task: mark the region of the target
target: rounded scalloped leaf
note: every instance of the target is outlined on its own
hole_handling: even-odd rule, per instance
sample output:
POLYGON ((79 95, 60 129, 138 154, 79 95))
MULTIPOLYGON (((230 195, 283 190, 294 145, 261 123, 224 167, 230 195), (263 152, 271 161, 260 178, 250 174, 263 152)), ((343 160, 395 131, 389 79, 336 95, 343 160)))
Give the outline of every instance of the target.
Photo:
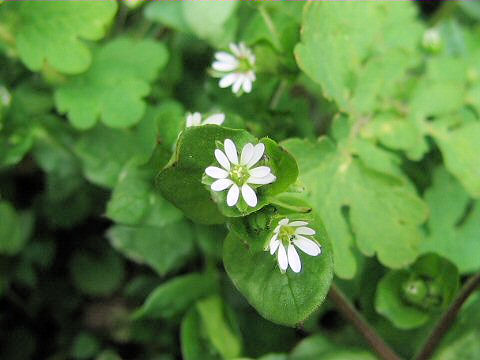
POLYGON ((100 40, 105 34, 107 25, 112 21, 117 9, 117 3, 113 1, 104 1, 96 3, 79 1, 75 2, 54 1, 50 2, 9 3, 2 7, 0 17, 4 16, 11 19, 12 14, 15 19, 12 26, 12 31, 15 37, 17 50, 21 59, 30 70, 40 71, 46 62, 58 71, 68 74, 77 74, 83 72, 90 66, 91 60, 90 50, 82 40, 100 40))
POLYGON ((386 317, 397 327, 401 329, 412 329, 421 326, 430 320, 431 316, 438 311, 447 307, 453 299, 458 288, 459 280, 458 271, 455 266, 445 259, 433 254, 428 254, 423 256, 408 270, 389 271, 378 283, 375 303, 375 307, 378 312, 386 317))
POLYGON ((87 129, 93 127, 99 119, 107 126, 115 128, 124 128, 132 126, 140 121, 145 113, 146 107, 144 99, 150 92, 150 84, 156 77, 160 69, 167 64, 168 52, 165 46, 161 43, 146 39, 142 40, 136 40, 128 38, 118 38, 94 50, 94 55, 92 66, 84 73, 71 78, 55 91, 54 97, 56 106, 59 112, 66 113, 73 126, 80 129, 87 129))
MULTIPOLYGON (((264 251, 265 241, 280 217, 276 216, 271 225, 267 223, 266 229, 263 233, 247 225, 250 236, 240 237, 241 231, 231 231, 224 242, 224 264, 226 271, 237 288, 246 298, 251 305, 265 318, 276 323, 289 326, 293 326, 302 322, 322 304, 329 290, 333 275, 332 248, 324 227, 318 216, 311 212, 302 214, 287 214, 288 218, 292 220, 305 220, 316 232, 315 239, 322 247, 321 255, 314 257, 298 251, 303 266, 299 273, 294 273, 289 267, 284 274, 279 269, 276 256, 264 251)), ((258 216, 254 213, 253 218, 258 216)))

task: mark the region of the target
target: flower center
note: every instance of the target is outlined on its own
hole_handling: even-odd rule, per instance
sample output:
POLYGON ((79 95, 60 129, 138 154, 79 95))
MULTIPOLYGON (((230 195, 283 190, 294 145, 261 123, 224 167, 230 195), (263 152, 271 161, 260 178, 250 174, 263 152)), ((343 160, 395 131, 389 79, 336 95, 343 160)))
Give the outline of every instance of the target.
POLYGON ((241 72, 247 72, 253 69, 252 65, 247 57, 241 57, 239 58, 238 59, 239 63, 238 66, 238 70, 241 72))
POLYGON ((248 179, 250 176, 249 172, 247 167, 243 165, 234 165, 230 171, 230 177, 234 183, 235 183, 240 186, 244 184, 248 179))
POLYGON ((282 243, 284 246, 288 246, 295 236, 295 229, 294 227, 286 226, 282 226, 280 229, 279 233, 278 238, 282 243))

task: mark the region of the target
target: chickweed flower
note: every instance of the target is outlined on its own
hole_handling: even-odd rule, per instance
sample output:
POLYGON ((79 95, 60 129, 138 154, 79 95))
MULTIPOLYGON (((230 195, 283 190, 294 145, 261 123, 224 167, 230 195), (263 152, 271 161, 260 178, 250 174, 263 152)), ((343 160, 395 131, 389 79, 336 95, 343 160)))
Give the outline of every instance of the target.
POLYGON ((232 87, 232 92, 236 94, 240 94, 243 92, 249 93, 252 89, 252 84, 256 79, 254 71, 255 60, 255 56, 249 48, 248 49, 242 41, 241 43, 237 44, 232 43, 229 45, 230 49, 233 54, 223 51, 215 53, 215 60, 212 65, 213 70, 215 70, 215 76, 220 77, 219 86, 222 88, 232 87))
POLYGON ((186 127, 198 126, 210 124, 219 125, 223 124, 224 120, 225 120, 225 116, 223 113, 219 113, 213 114, 202 121, 202 116, 199 112, 195 112, 193 113, 189 113, 187 114, 186 123, 186 127))
POLYGON ((296 247, 305 253, 311 256, 317 256, 321 254, 321 247, 313 240, 307 237, 315 234, 314 230, 306 226, 309 222, 301 221, 295 221, 289 222, 289 218, 284 218, 279 222, 277 227, 274 230, 274 234, 269 243, 267 250, 269 249, 271 256, 277 252, 277 258, 278 264, 282 272, 285 272, 289 266, 296 273, 300 272, 301 268, 301 261, 296 249, 296 247))
POLYGON ((265 145, 261 143, 255 145, 248 143, 244 146, 239 157, 236 146, 231 139, 224 140, 224 151, 216 149, 214 153, 216 159, 222 168, 214 166, 210 166, 206 168, 205 173, 212 178, 218 179, 211 184, 212 191, 223 191, 229 189, 227 195, 227 205, 231 207, 237 204, 241 195, 248 206, 255 207, 258 201, 256 193, 254 189, 259 186, 274 182, 276 178, 272 173, 270 167, 266 166, 259 166, 252 168, 263 157, 265 149, 265 145))

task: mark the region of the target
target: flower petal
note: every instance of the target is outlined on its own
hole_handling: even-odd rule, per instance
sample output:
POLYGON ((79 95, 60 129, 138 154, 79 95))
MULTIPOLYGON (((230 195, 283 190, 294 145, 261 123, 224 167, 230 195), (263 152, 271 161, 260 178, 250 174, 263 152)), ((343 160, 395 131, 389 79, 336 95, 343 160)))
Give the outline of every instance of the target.
POLYGON ((295 230, 295 234, 302 235, 313 235, 315 234, 315 230, 311 229, 312 228, 301 226, 303 227, 299 227, 295 230))
POLYGON ((234 43, 230 43, 229 46, 230 49, 237 57, 241 55, 241 53, 239 47, 234 43))
POLYGON ((243 85, 242 87, 244 92, 246 93, 250 93, 252 89, 252 82, 248 77, 244 79, 243 85))
POLYGON ((290 223, 289 226, 296 227, 308 225, 308 222, 304 221, 294 221, 290 223))
POLYGON ((237 94, 242 86, 242 85, 245 80, 245 78, 243 74, 239 74, 235 82, 232 86, 232 92, 236 94, 236 92, 237 94))
POLYGON ((228 171, 230 170, 230 163, 227 157, 224 152, 218 149, 216 149, 214 153, 216 159, 222 167, 228 171))
POLYGON ((288 262, 292 270, 296 273, 300 272, 301 268, 301 262, 297 252, 295 248, 291 243, 288 247, 288 262))
POLYGON ((263 155, 265 150, 265 145, 262 143, 260 143, 256 145, 255 144, 253 156, 252 157, 248 163, 247 166, 249 168, 254 165, 260 160, 263 155))
POLYGON ((221 88, 225 88, 230 86, 235 83, 239 76, 237 73, 233 73, 231 74, 230 74, 223 76, 219 82, 219 87, 221 88))
POLYGON ((233 181, 229 179, 220 179, 218 180, 217 180, 211 184, 211 189, 214 191, 222 191, 226 189, 232 185, 233 183, 233 181))
POLYGON ((201 119, 201 114, 198 112, 196 112, 192 114, 189 113, 187 116, 186 123, 186 127, 196 126, 200 125, 201 119))
POLYGON ((229 161, 234 164, 238 164, 238 156, 235 144, 234 143, 231 139, 225 139, 224 144, 224 149, 226 154, 229 161))
POLYGON ((278 234, 274 234, 274 235, 271 239, 269 243, 270 254, 273 255, 276 251, 280 242, 277 238, 278 238, 278 234))
POLYGON ((260 184, 262 185, 269 184, 275 181, 276 179, 276 177, 272 174, 271 173, 266 176, 261 178, 253 177, 252 176, 247 179, 247 183, 256 184, 260 184))
POLYGON ((288 265, 288 260, 285 248, 283 245, 284 244, 280 244, 278 249, 277 258, 279 266, 282 271, 284 271, 287 269, 288 265))
POLYGON ((316 256, 320 254, 321 252, 321 247, 314 241, 305 237, 297 235, 293 241, 294 245, 296 246, 305 253, 312 256, 316 256))
POLYGON ((214 55, 216 60, 222 62, 236 64, 238 64, 238 60, 232 55, 226 52, 222 51, 220 52, 216 52, 214 55))
POLYGON ((251 207, 255 207, 257 204, 257 197, 255 192, 251 187, 246 184, 244 184, 241 189, 242 191, 242 196, 246 203, 251 207))
POLYGON ((217 113, 219 114, 214 114, 205 119, 202 124, 204 125, 211 124, 216 125, 220 125, 224 122, 225 118, 225 114, 221 113, 217 113))
POLYGON ((209 176, 216 179, 222 179, 227 178, 229 173, 225 170, 218 167, 212 166, 206 168, 205 173, 209 176))
POLYGON ((274 230, 274 232, 279 232, 280 228, 283 226, 287 225, 289 223, 289 219, 287 218, 285 218, 279 221, 277 226, 274 230))
POLYGON ((235 205, 238 201, 240 191, 239 187, 235 184, 233 184, 227 194, 227 205, 231 207, 235 205))
POLYGON ((238 64, 234 63, 223 62, 219 61, 216 61, 212 63, 212 68, 217 71, 223 72, 227 72, 235 70, 238 66, 238 64))
POLYGON ((271 171, 271 170, 269 167, 265 166, 260 166, 249 170, 250 175, 253 177, 258 178, 262 178, 268 175, 271 171))
POLYGON ((243 148, 241 153, 240 164, 244 165, 247 164, 253 155, 254 151, 254 147, 252 143, 247 143, 243 148))

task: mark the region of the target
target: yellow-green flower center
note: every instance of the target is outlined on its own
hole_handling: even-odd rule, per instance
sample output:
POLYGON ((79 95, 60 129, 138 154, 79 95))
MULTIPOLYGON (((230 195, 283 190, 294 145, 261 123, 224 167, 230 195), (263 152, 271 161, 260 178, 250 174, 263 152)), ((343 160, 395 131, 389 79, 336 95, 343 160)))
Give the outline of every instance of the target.
POLYGON ((245 165, 233 165, 233 166, 230 171, 230 177, 234 183, 240 186, 246 183, 246 182, 250 176, 248 169, 245 165))
POLYGON ((282 243, 284 246, 288 246, 295 236, 295 228, 290 226, 281 226, 279 231, 278 238, 282 243))

